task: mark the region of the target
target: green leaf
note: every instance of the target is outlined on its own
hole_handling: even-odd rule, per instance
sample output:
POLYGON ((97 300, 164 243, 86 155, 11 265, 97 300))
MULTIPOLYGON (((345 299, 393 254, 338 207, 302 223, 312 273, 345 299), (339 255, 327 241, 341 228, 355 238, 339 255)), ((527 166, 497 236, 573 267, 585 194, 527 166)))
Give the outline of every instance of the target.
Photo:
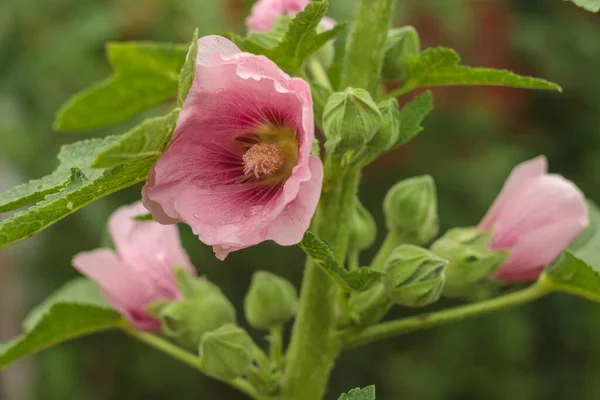
POLYGON ((540 279, 555 291, 559 291, 582 297, 595 302, 600 302, 600 273, 595 269, 569 251, 565 251, 554 264, 547 268, 540 279))
POLYGON ((370 386, 363 389, 357 388, 352 390, 346 394, 341 395, 338 400, 376 400, 375 391, 375 386, 370 386))
POLYGON ((595 12, 596 12, 600 11, 600 0, 569 0, 572 2, 576 5, 588 11, 595 12))
POLYGON ((576 256, 587 263, 594 266, 600 266, 600 210, 596 204, 591 201, 588 201, 589 219, 589 225, 571 244, 569 248, 574 254, 576 256))
POLYGON ((77 279, 65 285, 32 311, 24 323, 24 333, 11 341, 0 346, 0 370, 17 360, 65 341, 96 332, 119 328, 123 323, 121 316, 110 308, 99 296, 98 288, 91 282, 85 279, 77 279))
POLYGON ((340 266, 336 261, 333 252, 327 244, 316 237, 311 231, 307 231, 299 245, 305 253, 313 259, 323 270, 327 275, 347 291, 364 291, 370 288, 380 280, 383 274, 366 267, 360 268, 351 272, 340 266))
MULTIPOLYGON (((82 141, 63 146, 60 151, 58 157, 60 163, 57 169, 53 173, 42 178, 33 180, 27 183, 17 186, 11 190, 0 194, 0 212, 4 212, 12 210, 43 200, 47 195, 59 191, 65 187, 70 180, 76 179, 76 176, 72 177, 72 169, 77 168, 79 172, 86 173, 90 172, 88 167, 91 163, 93 159, 93 154, 89 154, 105 145, 98 139, 82 141)), ((107 139, 108 143, 115 139, 107 139)))
POLYGON ((122 43, 108 43, 107 54, 110 62, 114 69, 114 74, 105 80, 96 84, 71 98, 58 112, 54 125, 54 129, 66 131, 79 131, 93 129, 119 122, 133 116, 142 111, 152 108, 177 95, 179 83, 179 72, 184 63, 187 47, 178 44, 141 42, 126 42, 122 43))
POLYGON ((95 159, 97 153, 108 147, 112 146, 121 139, 117 136, 110 136, 102 139, 96 138, 75 143, 63 147, 61 154, 74 155, 69 160, 76 165, 66 166, 71 173, 64 185, 57 187, 41 201, 24 211, 18 212, 11 217, 0 222, 0 249, 14 242, 27 238, 99 198, 142 181, 146 179, 152 162, 147 159, 132 162, 109 169, 94 169, 89 167, 95 159))
POLYGON ((283 69, 294 74, 299 74, 302 67, 308 57, 330 41, 333 40, 345 30, 346 24, 338 24, 330 30, 318 34, 318 28, 321 20, 328 11, 328 2, 316 0, 309 3, 302 12, 298 13, 290 23, 284 36, 274 47, 270 47, 264 40, 256 40, 254 33, 247 38, 229 34, 223 34, 238 46, 241 50, 259 55, 264 55, 273 61, 283 69))
POLYGON ((433 95, 428 91, 417 96, 400 111, 400 131, 398 139, 393 147, 396 147, 406 143, 423 130, 421 123, 425 118, 433 109, 433 95))
POLYGON ((79 277, 69 281, 56 291, 40 304, 30 311, 23 323, 23 329, 28 332, 34 327, 51 308, 55 303, 76 303, 84 305, 89 305, 111 310, 111 308, 102 297, 99 286, 94 282, 86 278, 79 277))
POLYGON ((470 67, 459 65, 460 57, 453 49, 437 47, 427 49, 417 57, 408 59, 407 66, 408 78, 400 89, 401 94, 416 88, 427 86, 466 85, 506 86, 519 88, 540 89, 561 91, 562 89, 556 84, 542 79, 518 75, 506 70, 470 67))
POLYGON ((157 158, 163 152, 170 141, 172 135, 176 124, 180 109, 173 110, 169 115, 149 119, 119 137, 119 140, 99 152, 92 166, 94 168, 108 168, 132 162, 144 161, 152 164, 157 158))
POLYGON ((195 71, 196 60, 198 49, 198 41, 199 31, 196 29, 193 36, 185 62, 182 67, 179 76, 179 88, 177 102, 178 106, 182 106, 193 83, 195 71))

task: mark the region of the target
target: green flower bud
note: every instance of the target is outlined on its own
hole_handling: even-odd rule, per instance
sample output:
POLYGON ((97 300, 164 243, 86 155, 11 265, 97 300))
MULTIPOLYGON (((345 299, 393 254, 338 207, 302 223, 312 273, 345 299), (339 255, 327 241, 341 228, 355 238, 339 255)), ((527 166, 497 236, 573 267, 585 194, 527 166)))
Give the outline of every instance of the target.
POLYGON ((202 294, 200 297, 199 292, 195 292, 196 297, 187 297, 183 299, 165 304, 158 303, 151 305, 151 312, 155 311, 154 315, 162 321, 163 332, 183 345, 192 349, 196 349, 205 333, 216 329, 226 324, 235 323, 236 317, 235 309, 230 302, 221 292, 217 286, 204 279, 197 279, 198 283, 197 287, 201 289, 202 294))
POLYGON ((358 164, 365 165, 369 164, 382 154, 393 147, 398 139, 400 131, 400 112, 398 103, 396 99, 391 98, 378 104, 378 108, 382 116, 382 122, 380 128, 374 136, 358 154, 354 158, 358 164))
POLYGON ((206 333, 202 339, 199 350, 200 352, 200 364, 203 370, 206 374, 221 380, 231 380, 248 374, 252 368, 254 343, 245 330, 233 325, 224 325, 216 330, 206 333))
POLYGON ((183 268, 176 267, 174 271, 174 275, 176 283, 183 297, 190 299, 196 298, 201 299, 209 295, 223 295, 219 287, 206 279, 201 277, 197 277, 189 272, 189 271, 183 268))
POLYGON ((385 275, 383 279, 386 291, 390 299, 396 304, 408 307, 421 307, 432 303, 438 300, 441 294, 445 278, 444 272, 448 262, 428 250, 412 245, 401 245, 395 249, 387 260, 384 269, 385 275))
POLYGON ((420 52, 420 40, 417 31, 411 26, 406 26, 401 28, 392 29, 388 32, 388 36, 384 47, 385 55, 384 63, 382 71, 382 76, 384 80, 393 81, 405 80, 407 77, 407 60, 418 56, 420 52))
POLYGON ((351 217, 349 230, 350 229, 348 248, 351 251, 359 252, 370 247, 374 242, 376 238, 376 233, 377 227, 373 217, 369 212, 362 204, 358 198, 355 198, 355 206, 351 217))
POLYGON ((249 290, 244 300, 244 308, 247 320, 252 327, 265 330, 279 326, 283 324, 295 316, 298 301, 296 288, 288 281, 278 276, 266 271, 257 271, 253 276, 249 290))
POLYGON ((426 175, 405 180, 398 183, 391 188, 384 199, 384 212, 387 226, 389 230, 404 242, 420 245, 426 244, 436 236, 439 228, 438 223, 437 202, 435 185, 433 180, 430 176, 426 175))
POLYGON ((487 287, 488 276, 506 260, 507 251, 499 251, 487 250, 492 238, 491 231, 483 232, 474 227, 468 228, 457 228, 449 230, 446 234, 434 242, 431 247, 432 251, 450 261, 449 265, 446 271, 446 283, 443 294, 448 297, 464 297, 469 298, 478 297, 487 287))
POLYGON ((368 92, 362 89, 347 88, 344 92, 335 92, 329 98, 325 107, 323 119, 324 132, 327 139, 325 146, 329 153, 341 156, 348 152, 360 149, 370 141, 381 126, 382 118, 380 111, 368 92))

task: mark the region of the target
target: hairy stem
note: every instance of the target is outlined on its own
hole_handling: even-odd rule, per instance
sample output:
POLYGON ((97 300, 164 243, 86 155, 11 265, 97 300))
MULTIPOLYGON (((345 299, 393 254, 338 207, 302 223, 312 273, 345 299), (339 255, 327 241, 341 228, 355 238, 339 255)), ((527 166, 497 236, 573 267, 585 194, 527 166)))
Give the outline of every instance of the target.
POLYGON ((401 244, 402 244, 402 241, 395 232, 389 232, 386 237, 383 243, 375 256, 372 261, 371 266, 372 269, 378 271, 382 271, 385 264, 385 262, 395 248, 401 244))
POLYGON ((420 330, 426 329, 503 309, 515 306, 535 300, 553 291, 553 286, 542 277, 534 284, 523 290, 485 301, 440 311, 418 315, 413 317, 383 323, 360 330, 350 328, 339 332, 338 336, 347 347, 354 347, 420 330))
MULTIPOLYGON (((282 382, 283 400, 318 400, 322 398, 326 389, 329 375, 340 349, 339 343, 333 337, 338 306, 338 289, 328 276, 311 259, 307 261, 300 298, 299 309, 286 359, 286 369, 282 382)), ((337 176, 341 178, 331 189, 323 193, 313 225, 317 235, 328 242, 332 246, 338 262, 342 263, 345 258, 348 240, 347 215, 354 205, 354 198, 358 184, 359 171, 347 171, 337 176), (343 222, 333 230, 331 220, 343 222)))
POLYGON ((348 38, 340 88, 343 89, 349 86, 366 89, 374 95, 376 91, 384 59, 383 47, 390 27, 395 0, 359 0, 355 12, 355 18, 348 38))

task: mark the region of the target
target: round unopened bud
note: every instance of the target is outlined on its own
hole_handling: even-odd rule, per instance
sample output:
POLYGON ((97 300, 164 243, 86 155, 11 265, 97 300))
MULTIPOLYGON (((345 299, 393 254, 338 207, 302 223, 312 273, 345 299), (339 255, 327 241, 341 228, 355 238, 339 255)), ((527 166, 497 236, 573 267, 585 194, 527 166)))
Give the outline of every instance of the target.
POLYGON ((435 183, 430 176, 426 175, 405 180, 398 183, 391 188, 384 199, 384 211, 387 227, 392 232, 400 239, 405 242, 418 245, 423 245, 429 242, 437 235, 439 227, 435 183))
POLYGON ((396 304, 408 307, 421 307, 432 303, 438 300, 441 294, 445 277, 444 271, 448 262, 428 250, 412 245, 401 245, 395 249, 387 260, 384 269, 385 275, 383 279, 386 291, 390 299, 396 304))
POLYGON ((204 334, 220 327, 226 324, 235 323, 236 317, 234 308, 227 298, 219 291, 219 294, 208 294, 201 298, 196 298, 184 299, 170 303, 162 307, 158 316, 162 323, 163 332, 168 336, 174 339, 186 347, 193 349, 197 348, 204 334))
POLYGON ((468 228, 453 228, 432 244, 431 250, 440 256, 449 260, 449 264, 446 271, 446 283, 443 294, 448 297, 462 297, 471 298, 480 293, 479 287, 486 286, 488 276, 506 260, 507 251, 494 251, 488 249, 492 237, 490 231, 483 232, 473 226, 468 228))
POLYGON ((420 40, 417 31, 411 26, 404 26, 406 27, 392 29, 388 32, 388 36, 384 47, 385 55, 384 63, 382 71, 382 76, 384 80, 393 81, 405 80, 408 76, 407 65, 407 60, 418 56, 420 52, 420 40))
POLYGON ((348 88, 343 92, 335 92, 330 96, 324 109, 323 122, 324 132, 327 139, 325 146, 329 153, 341 156, 348 152, 360 149, 371 140, 381 125, 382 117, 377 105, 366 90, 360 89, 348 88))
POLYGON ((182 296, 189 299, 196 298, 202 299, 210 295, 222 295, 220 288, 216 285, 203 277, 197 277, 184 268, 176 267, 175 266, 174 273, 176 284, 182 296))
POLYGON ((254 344, 246 331, 234 325, 225 325, 215 330, 206 333, 202 339, 199 349, 200 353, 200 364, 203 370, 206 374, 221 380, 231 380, 248 374, 252 367, 254 344))
POLYGON ((296 312, 298 302, 296 289, 290 282, 278 276, 266 271, 257 271, 253 276, 249 290, 244 300, 244 308, 247 320, 252 327, 259 329, 267 330, 281 325, 293 318, 296 312))
POLYGON ((350 230, 348 248, 351 251, 359 252, 370 247, 374 242, 376 238, 376 233, 377 227, 374 218, 370 213, 363 205, 358 198, 355 198, 355 205, 351 217, 349 229, 350 230))
POLYGON ((378 103, 378 108, 382 116, 382 122, 380 128, 373 137, 362 150, 358 152, 354 159, 356 163, 364 166, 372 162, 379 156, 392 148, 397 141, 400 133, 400 112, 398 102, 394 97, 378 103))

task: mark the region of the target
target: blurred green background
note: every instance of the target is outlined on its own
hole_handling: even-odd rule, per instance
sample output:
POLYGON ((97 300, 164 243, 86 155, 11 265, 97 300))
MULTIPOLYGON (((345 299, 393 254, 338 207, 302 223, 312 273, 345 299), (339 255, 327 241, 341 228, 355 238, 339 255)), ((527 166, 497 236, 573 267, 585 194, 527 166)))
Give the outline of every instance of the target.
MULTIPOLYGON (((395 25, 412 24, 418 28, 425 46, 442 45, 456 48, 467 64, 511 69, 517 72, 545 77, 564 86, 563 94, 492 88, 435 88, 436 110, 425 123, 426 131, 406 147, 384 157, 365 171, 361 192, 362 201, 382 223, 381 201, 388 187, 403 177, 431 173, 438 184, 442 229, 475 224, 495 197, 512 165, 541 153, 548 155, 552 169, 575 181, 592 199, 600 200, 600 134, 600 15, 589 14, 561 0, 399 0, 395 25)), ((402 337, 344 353, 333 373, 328 400, 355 386, 377 385, 378 399, 457 400, 600 399, 600 307, 566 296, 554 295, 529 306, 402 337)), ((144 40, 187 42, 196 26, 203 35, 228 29, 241 32, 251 1, 238 0, 3 0, 0 4, 0 190, 52 171, 59 146, 83 136, 51 131, 54 111, 72 94, 110 73, 102 48, 105 41, 144 40)), ((243 399, 240 395, 117 333, 106 333, 65 344, 11 367, 0 375, 0 400, 56 399, 64 400, 145 399, 243 399)), ((99 246, 107 216, 119 205, 137 200, 140 187, 134 187, 100 200, 31 239, 0 251, 0 343, 17 334, 24 313, 65 281, 77 275, 69 262, 74 253, 99 246)), ((212 253, 183 227, 184 241, 199 271, 218 283, 239 309, 253 270, 269 269, 298 283, 302 272, 302 253, 296 248, 281 248, 269 243, 230 255, 224 263, 217 262, 212 253)), ((353 0, 331 0, 331 16, 341 21, 351 18, 353 0)), ((132 122, 89 134, 95 136, 124 131, 132 122)), ((363 254, 365 264, 375 252, 375 247, 363 254)), ((450 305, 442 301, 433 308, 450 305)), ((260 342, 262 333, 252 332, 260 342)))

